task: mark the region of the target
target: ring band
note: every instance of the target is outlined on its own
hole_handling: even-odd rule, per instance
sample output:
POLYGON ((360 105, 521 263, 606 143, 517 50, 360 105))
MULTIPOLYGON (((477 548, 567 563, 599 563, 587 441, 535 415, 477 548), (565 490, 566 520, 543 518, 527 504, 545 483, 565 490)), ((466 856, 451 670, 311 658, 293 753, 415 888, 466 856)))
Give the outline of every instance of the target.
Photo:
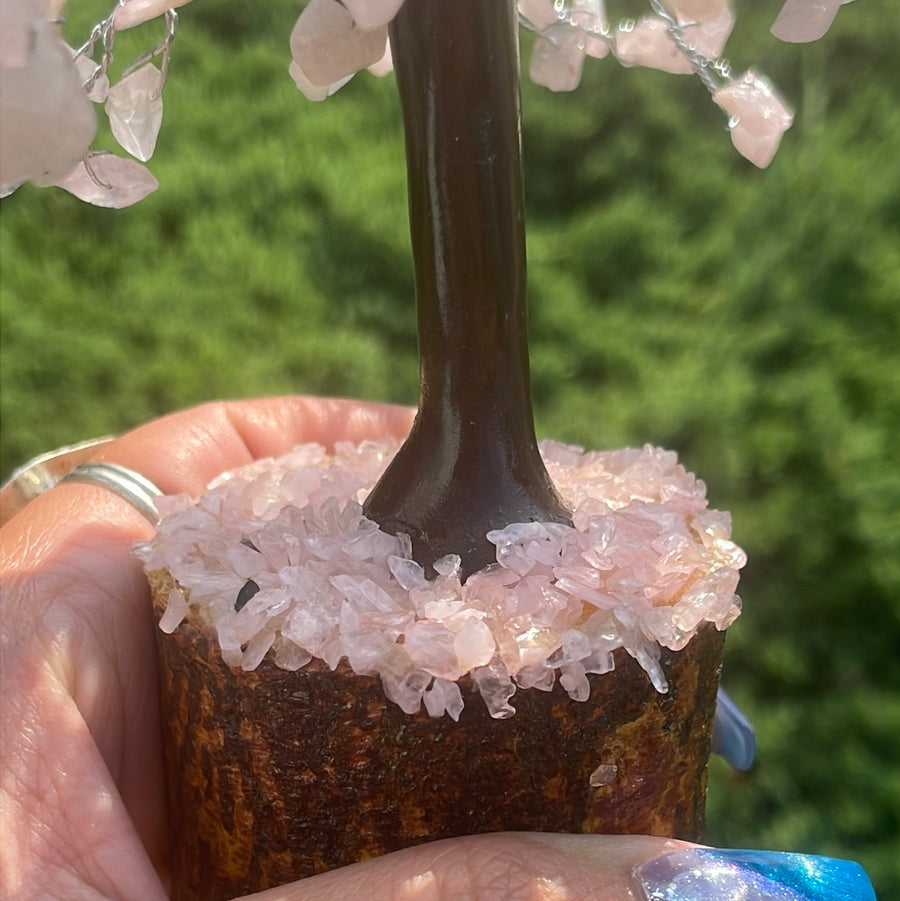
POLYGON ((3 525, 34 499, 65 480, 77 481, 98 484, 117 494, 131 504, 155 526, 159 520, 155 500, 163 495, 155 485, 143 476, 117 464, 92 461, 100 449, 117 439, 113 435, 62 447, 39 455, 18 468, 0 489, 0 525, 3 525))
POLYGON ((148 479, 136 472, 118 464, 105 462, 88 462, 77 466, 61 479, 59 483, 68 482, 81 482, 99 485, 113 492, 128 502, 154 526, 159 523, 159 515, 156 505, 156 500, 163 495, 162 491, 148 479))
POLYGON ((0 489, 0 525, 4 524, 35 498, 55 485, 76 466, 89 460, 96 455, 97 451, 115 440, 115 436, 107 436, 66 446, 38 455, 16 469, 0 489))

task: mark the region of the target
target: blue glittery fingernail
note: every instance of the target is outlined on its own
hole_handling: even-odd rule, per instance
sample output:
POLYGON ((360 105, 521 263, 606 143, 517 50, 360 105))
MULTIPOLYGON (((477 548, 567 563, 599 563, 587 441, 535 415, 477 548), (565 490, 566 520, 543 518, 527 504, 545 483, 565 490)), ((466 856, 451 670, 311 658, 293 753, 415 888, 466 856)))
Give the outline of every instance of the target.
POLYGON ((664 855, 635 868, 633 874, 647 901, 752 901, 876 901, 873 888, 864 870, 855 862, 820 856, 750 850, 689 848, 664 855))

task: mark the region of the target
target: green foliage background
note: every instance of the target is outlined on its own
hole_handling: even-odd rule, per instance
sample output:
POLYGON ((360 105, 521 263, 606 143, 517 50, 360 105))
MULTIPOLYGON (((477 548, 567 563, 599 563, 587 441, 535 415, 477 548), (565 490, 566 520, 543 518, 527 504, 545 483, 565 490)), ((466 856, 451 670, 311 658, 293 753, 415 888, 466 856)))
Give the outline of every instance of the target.
MULTIPOLYGON (((826 39, 805 47, 780 45, 766 31, 780 4, 743 1, 729 51, 738 70, 757 63, 800 111, 769 171, 759 172, 733 152, 719 112, 697 81, 588 60, 582 87, 572 95, 554 95, 524 82, 533 380, 539 434, 596 447, 652 442, 677 449, 686 465, 705 477, 712 504, 734 512, 736 538, 751 556, 742 582, 746 613, 730 633, 724 682, 758 727, 759 764, 740 778, 716 761, 711 770, 708 841, 726 845, 800 850, 857 858, 869 869, 881 898, 900 897, 900 274, 900 107, 896 0, 873 0, 844 7, 826 39)), ((157 414, 212 398, 306 391, 413 403, 416 395, 415 322, 399 117, 392 80, 361 76, 324 105, 305 102, 286 73, 288 36, 300 2, 205 0, 185 9, 165 96, 166 117, 153 166, 162 188, 133 209, 117 212, 89 208, 63 192, 26 187, 2 202, 2 472, 46 448, 129 427, 157 414)), ((124 60, 156 39, 149 26, 116 45, 124 60)), ((84 3, 70 24, 74 39, 106 9, 84 3)))

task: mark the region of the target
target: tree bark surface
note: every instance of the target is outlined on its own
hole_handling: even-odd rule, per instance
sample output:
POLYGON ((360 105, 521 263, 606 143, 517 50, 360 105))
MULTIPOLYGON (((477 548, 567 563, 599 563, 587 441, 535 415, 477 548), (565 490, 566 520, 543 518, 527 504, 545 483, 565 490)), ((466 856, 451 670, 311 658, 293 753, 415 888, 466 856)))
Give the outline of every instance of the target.
MULTIPOLYGON (((657 694, 643 670, 621 649, 615 653, 616 670, 601 676, 592 675, 589 701, 573 702, 557 683, 553 691, 519 690, 511 700, 517 714, 506 720, 493 720, 470 682, 461 684, 466 704, 459 721, 407 714, 385 698, 379 678, 358 676, 343 665, 333 672, 316 660, 298 672, 283 671, 267 659, 253 672, 234 670, 224 663, 213 631, 190 617, 171 635, 159 633, 164 741, 172 838, 174 901, 221 901, 424 842, 456 836, 499 831, 653 834, 695 840, 701 837, 712 726, 724 635, 707 624, 680 653, 663 650, 661 664, 671 687, 667 694, 657 694)), ((150 577, 158 616, 175 582, 161 571, 150 577)))

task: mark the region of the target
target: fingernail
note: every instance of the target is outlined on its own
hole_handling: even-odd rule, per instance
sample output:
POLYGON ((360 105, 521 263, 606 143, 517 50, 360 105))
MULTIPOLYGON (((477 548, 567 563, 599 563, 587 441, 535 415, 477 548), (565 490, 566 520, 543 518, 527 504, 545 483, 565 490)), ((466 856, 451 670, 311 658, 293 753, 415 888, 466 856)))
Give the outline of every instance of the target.
POLYGON ((873 887, 862 867, 855 862, 820 856, 752 850, 689 848, 661 856, 635 868, 633 875, 646 901, 769 901, 876 901, 873 887))
POLYGON ((756 754, 756 741, 754 729, 746 717, 720 686, 717 693, 712 740, 712 752, 721 756, 736 770, 744 772, 752 768, 756 754))

